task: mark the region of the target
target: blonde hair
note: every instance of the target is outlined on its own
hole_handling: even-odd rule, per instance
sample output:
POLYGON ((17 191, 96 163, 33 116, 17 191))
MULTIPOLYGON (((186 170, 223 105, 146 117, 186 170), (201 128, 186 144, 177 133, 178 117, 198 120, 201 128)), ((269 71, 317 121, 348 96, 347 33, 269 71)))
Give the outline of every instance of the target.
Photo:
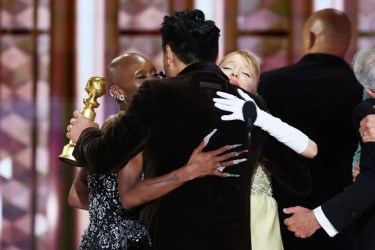
POLYGON ((243 50, 239 50, 230 53, 224 56, 221 60, 218 65, 221 66, 230 56, 235 55, 239 55, 245 59, 249 66, 249 67, 254 74, 254 78, 255 78, 257 83, 259 82, 260 72, 260 66, 259 62, 253 53, 243 50))

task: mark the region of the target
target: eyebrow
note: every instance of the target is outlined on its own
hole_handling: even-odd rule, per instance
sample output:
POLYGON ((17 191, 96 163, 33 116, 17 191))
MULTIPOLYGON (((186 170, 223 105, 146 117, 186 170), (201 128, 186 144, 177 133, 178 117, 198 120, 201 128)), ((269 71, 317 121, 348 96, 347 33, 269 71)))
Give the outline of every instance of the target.
MULTIPOLYGON (((143 68, 141 68, 137 70, 136 69, 135 74, 143 73, 146 73, 148 71, 143 68)), ((155 71, 156 71, 156 70, 155 69, 155 71)))
POLYGON ((225 61, 220 64, 230 63, 234 63, 236 62, 232 60, 230 61, 225 61))

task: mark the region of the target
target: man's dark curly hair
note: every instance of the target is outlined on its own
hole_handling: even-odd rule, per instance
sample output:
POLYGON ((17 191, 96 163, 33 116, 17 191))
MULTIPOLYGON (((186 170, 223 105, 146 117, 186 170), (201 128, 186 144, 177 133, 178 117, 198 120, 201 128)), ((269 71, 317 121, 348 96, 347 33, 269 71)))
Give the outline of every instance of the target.
POLYGON ((160 30, 162 37, 162 44, 164 52, 165 50, 165 46, 169 45, 180 61, 186 64, 189 64, 200 61, 210 61, 215 62, 218 55, 218 46, 220 33, 220 29, 216 26, 214 22, 209 20, 205 20, 205 16, 202 10, 194 10, 177 12, 172 16, 165 16, 160 30))

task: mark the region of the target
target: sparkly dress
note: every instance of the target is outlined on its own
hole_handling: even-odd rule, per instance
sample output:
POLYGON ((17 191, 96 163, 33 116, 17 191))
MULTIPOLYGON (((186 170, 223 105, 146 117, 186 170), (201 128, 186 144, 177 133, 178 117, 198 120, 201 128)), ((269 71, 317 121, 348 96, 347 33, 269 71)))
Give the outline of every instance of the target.
POLYGON ((89 197, 89 212, 90 222, 88 227, 85 231, 79 248, 80 250, 97 249, 115 249, 128 250, 151 249, 149 236, 145 227, 139 223, 137 210, 127 210, 123 209, 120 202, 117 181, 117 174, 100 175, 88 173, 87 177, 89 197))
POLYGON ((251 232, 252 250, 283 250, 283 245, 281 237, 278 214, 278 210, 276 201, 272 196, 272 188, 270 178, 270 176, 262 165, 258 164, 254 174, 251 189, 251 232))

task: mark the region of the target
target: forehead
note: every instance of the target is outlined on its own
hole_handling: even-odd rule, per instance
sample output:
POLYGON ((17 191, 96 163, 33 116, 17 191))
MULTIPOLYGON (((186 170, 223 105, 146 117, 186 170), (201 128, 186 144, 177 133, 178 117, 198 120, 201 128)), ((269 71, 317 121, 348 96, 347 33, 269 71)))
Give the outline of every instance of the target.
POLYGON ((121 64, 117 67, 121 68, 122 71, 125 71, 129 73, 133 73, 142 70, 153 70, 154 68, 154 67, 151 63, 151 62, 141 57, 130 57, 125 60, 121 62, 121 64))
POLYGON ((238 54, 232 54, 224 59, 223 62, 219 65, 222 65, 230 63, 236 64, 236 65, 248 68, 252 70, 253 68, 253 67, 249 60, 243 56, 238 54))

